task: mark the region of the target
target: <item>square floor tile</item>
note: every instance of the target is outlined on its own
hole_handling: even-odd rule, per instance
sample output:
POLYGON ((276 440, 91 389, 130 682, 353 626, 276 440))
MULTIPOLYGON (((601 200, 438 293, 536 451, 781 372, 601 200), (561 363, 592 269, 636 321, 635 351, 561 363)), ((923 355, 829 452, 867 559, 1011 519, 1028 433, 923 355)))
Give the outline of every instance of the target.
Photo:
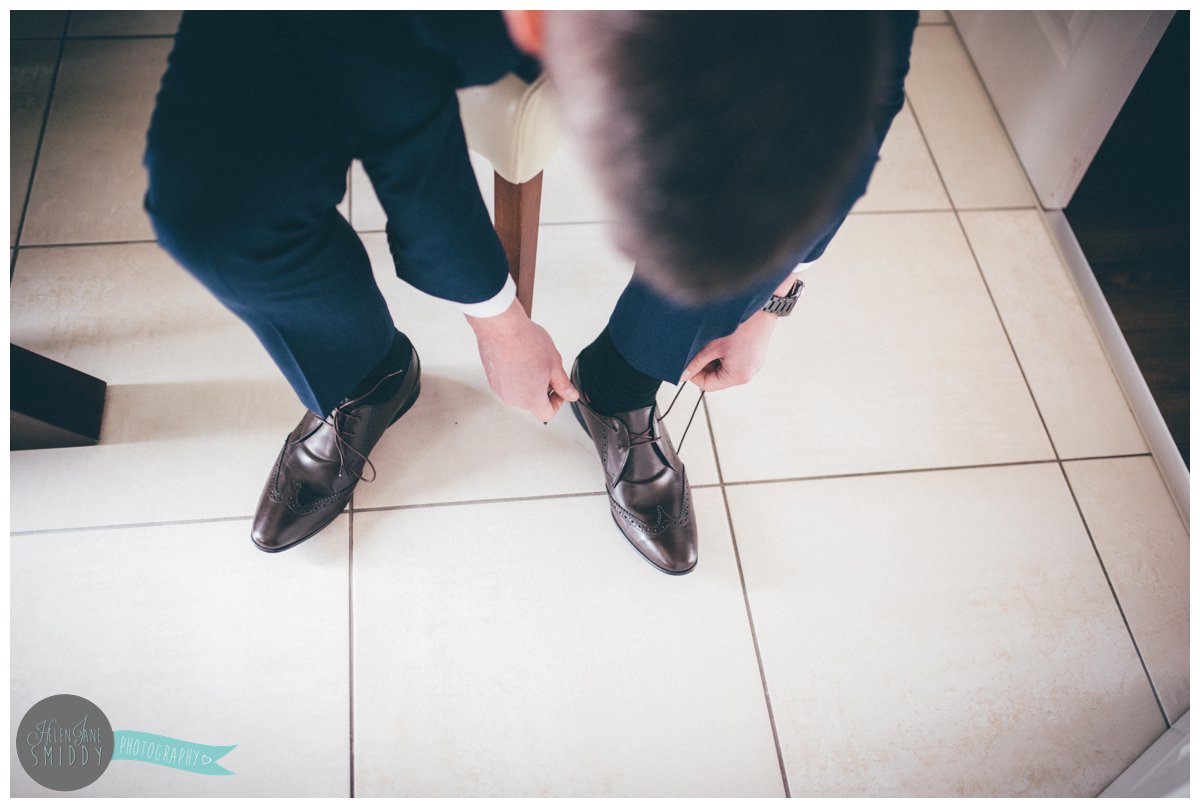
POLYGON ((612 523, 604 496, 355 513, 353 529, 355 781, 358 796, 684 796, 782 796, 782 783, 720 492, 709 488, 693 495, 701 531, 698 569, 686 576, 665 576, 638 556, 612 523))
POLYGON ((58 41, 16 41, 11 43, 10 66, 10 245, 15 244, 20 220, 25 201, 59 48, 58 41))
POLYGON ((1165 730, 1164 722, 1057 464, 1048 464, 730 487, 727 494, 792 796, 1095 796, 1165 730))
POLYGON ((1092 327, 1087 314, 1037 211, 962 212, 962 222, 1059 455, 1064 458, 1140 453, 1147 451, 1144 439, 1092 327))
POLYGON ((931 213, 851 216, 820 262, 806 272, 808 290, 793 315, 777 326, 766 364, 751 384, 718 392, 707 398, 724 480, 750 480, 1052 459, 1053 452, 954 213, 931 213))
MULTIPOLYGON (((474 336, 463 315, 448 302, 429 297, 396 280, 385 238, 377 233, 363 236, 380 284, 398 327, 412 338, 422 361, 422 394, 413 410, 384 436, 371 457, 380 477, 356 492, 354 507, 363 508, 408 504, 603 491, 603 476, 592 442, 565 408, 546 427, 526 412, 504 405, 491 390, 482 369, 474 336)), ((569 373, 575 356, 603 329, 612 307, 631 274, 633 264, 611 249, 603 225, 562 225, 543 229, 539 239, 539 262, 532 317, 553 337, 569 373)), ((718 482, 706 424, 701 412, 693 424, 680 452, 693 485, 718 482)), ((677 444, 699 394, 695 387, 687 387, 666 421, 667 429, 677 444)), ((676 389, 664 384, 659 405, 666 407, 676 389)))
POLYGON ((250 518, 285 438, 304 412, 285 382, 239 381, 111 385, 108 389, 98 446, 13 452, 11 456, 11 530, 20 531, 131 524, 237 516, 250 518))
MULTIPOLYGON (((137 730, 212 745, 238 745, 220 761, 233 775, 203 776, 137 761, 114 761, 94 784, 74 793, 85 796, 349 795, 348 520, 344 516, 319 538, 284 554, 265 554, 250 545, 247 522, 226 522, 18 536, 11 539, 11 738, 24 711, 49 694, 70 693, 89 699, 103 710, 115 730, 137 730)), ((34 783, 20 767, 13 747, 9 756, 13 796, 47 796, 56 794, 34 783)))
POLYGON ((1190 707, 1189 640, 1189 536, 1151 456, 1081 461, 1064 464, 1074 492, 1169 719, 1176 722, 1190 707))
POLYGON ((948 209, 950 204, 929 152, 914 119, 909 105, 905 104, 894 120, 883 145, 866 193, 854 206, 854 212, 875 211, 948 209))
POLYGON ((178 11, 74 11, 71 16, 67 37, 116 36, 135 36, 174 35, 178 28, 182 12, 178 11))
POLYGON ((15 452, 11 455, 12 530, 28 530, 250 515, 283 440, 304 411, 252 333, 154 244, 22 250, 11 287, 11 341, 109 382, 99 446, 15 452))
POLYGON ((72 40, 65 45, 22 239, 24 244, 61 244, 154 239, 154 233, 141 205, 148 178, 141 162, 151 113, 173 39, 141 39, 137 40, 72 40))
POLYGON ((1025 207, 1037 204, 1021 166, 969 57, 952 26, 919 26, 915 33, 911 71, 906 81, 906 94, 956 208, 1025 207))
POLYGON ((10 291, 11 341, 115 384, 201 382, 236 379, 261 380, 275 374, 274 365, 248 329, 155 243, 24 249, 18 258, 10 291))

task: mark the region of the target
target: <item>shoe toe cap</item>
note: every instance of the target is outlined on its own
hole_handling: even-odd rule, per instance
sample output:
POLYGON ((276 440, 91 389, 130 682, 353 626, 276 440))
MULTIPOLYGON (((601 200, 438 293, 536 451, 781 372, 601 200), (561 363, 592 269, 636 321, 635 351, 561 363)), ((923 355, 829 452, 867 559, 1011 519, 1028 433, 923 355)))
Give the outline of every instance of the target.
POLYGON ((340 514, 348 500, 348 495, 343 501, 330 504, 313 512, 299 513, 284 503, 265 498, 258 508, 251 530, 251 538, 255 546, 266 552, 276 552, 287 549, 320 532, 340 514))
POLYGON ((667 535, 659 537, 655 544, 657 551, 657 558, 654 562, 660 569, 671 574, 683 574, 689 572, 696 566, 698 554, 697 549, 697 540, 694 522, 690 521, 686 523, 672 528, 667 535))
POLYGON ((695 524, 690 519, 682 524, 673 525, 666 530, 658 533, 648 534, 618 520, 618 524, 630 542, 646 560, 665 573, 678 575, 689 572, 696 566, 698 554, 695 524))
POLYGON ((267 552, 275 552, 285 549, 303 539, 303 533, 299 531, 294 521, 279 518, 274 514, 269 515, 261 514, 255 520, 251 530, 251 538, 256 547, 267 552))

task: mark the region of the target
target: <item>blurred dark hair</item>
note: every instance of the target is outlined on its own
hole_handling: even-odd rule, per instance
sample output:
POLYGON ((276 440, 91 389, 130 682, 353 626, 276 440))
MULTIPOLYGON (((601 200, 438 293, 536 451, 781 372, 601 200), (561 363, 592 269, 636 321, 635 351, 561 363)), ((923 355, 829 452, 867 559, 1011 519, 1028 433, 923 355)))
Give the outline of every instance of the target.
POLYGON ((577 136, 617 219, 614 232, 619 248, 637 260, 639 276, 674 297, 689 303, 724 296, 761 282, 820 238, 846 203, 847 187, 877 151, 871 120, 883 87, 886 27, 875 12, 546 12, 544 61, 567 129, 577 136))

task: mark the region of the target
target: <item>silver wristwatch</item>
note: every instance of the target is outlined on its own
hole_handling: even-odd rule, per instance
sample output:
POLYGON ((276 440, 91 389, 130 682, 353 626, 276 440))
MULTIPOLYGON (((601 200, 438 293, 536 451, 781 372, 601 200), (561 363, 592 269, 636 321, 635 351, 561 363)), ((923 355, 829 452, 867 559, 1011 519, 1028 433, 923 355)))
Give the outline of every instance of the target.
POLYGON ((773 294, 762 310, 774 314, 779 317, 785 317, 791 314, 805 286, 802 280, 796 278, 787 293, 783 296, 773 294))

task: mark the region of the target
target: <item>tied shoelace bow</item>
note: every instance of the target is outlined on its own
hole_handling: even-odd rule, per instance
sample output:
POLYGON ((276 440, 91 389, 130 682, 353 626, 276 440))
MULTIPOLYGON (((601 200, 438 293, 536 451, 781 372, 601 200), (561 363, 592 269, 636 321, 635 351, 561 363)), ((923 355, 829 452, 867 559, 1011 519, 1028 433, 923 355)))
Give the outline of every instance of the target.
MULTIPOLYGON (((685 386, 681 384, 677 390, 666 410, 659 416, 654 417, 646 429, 642 431, 630 433, 630 447, 656 442, 661 439, 662 435, 652 436, 655 425, 665 420, 674 406, 685 386)), ((702 390, 698 398, 680 439, 675 447, 677 453, 681 450, 683 443, 686 438, 706 391, 702 390)))
MULTIPOLYGON (((344 424, 339 424, 338 417, 360 419, 359 415, 349 410, 362 403, 372 395, 388 380, 406 374, 408 367, 403 370, 394 371, 385 375, 367 392, 335 408, 331 413, 332 420, 328 417, 320 417, 321 422, 333 429, 334 442, 339 454, 339 471, 348 471, 358 481, 370 483, 376 479, 377 473, 373 464, 366 455, 358 450, 343 437, 344 424), (364 469, 369 467, 371 472, 369 480, 346 463, 346 448, 364 461, 364 469)), ((348 430, 345 437, 353 437, 354 433, 348 430)))

